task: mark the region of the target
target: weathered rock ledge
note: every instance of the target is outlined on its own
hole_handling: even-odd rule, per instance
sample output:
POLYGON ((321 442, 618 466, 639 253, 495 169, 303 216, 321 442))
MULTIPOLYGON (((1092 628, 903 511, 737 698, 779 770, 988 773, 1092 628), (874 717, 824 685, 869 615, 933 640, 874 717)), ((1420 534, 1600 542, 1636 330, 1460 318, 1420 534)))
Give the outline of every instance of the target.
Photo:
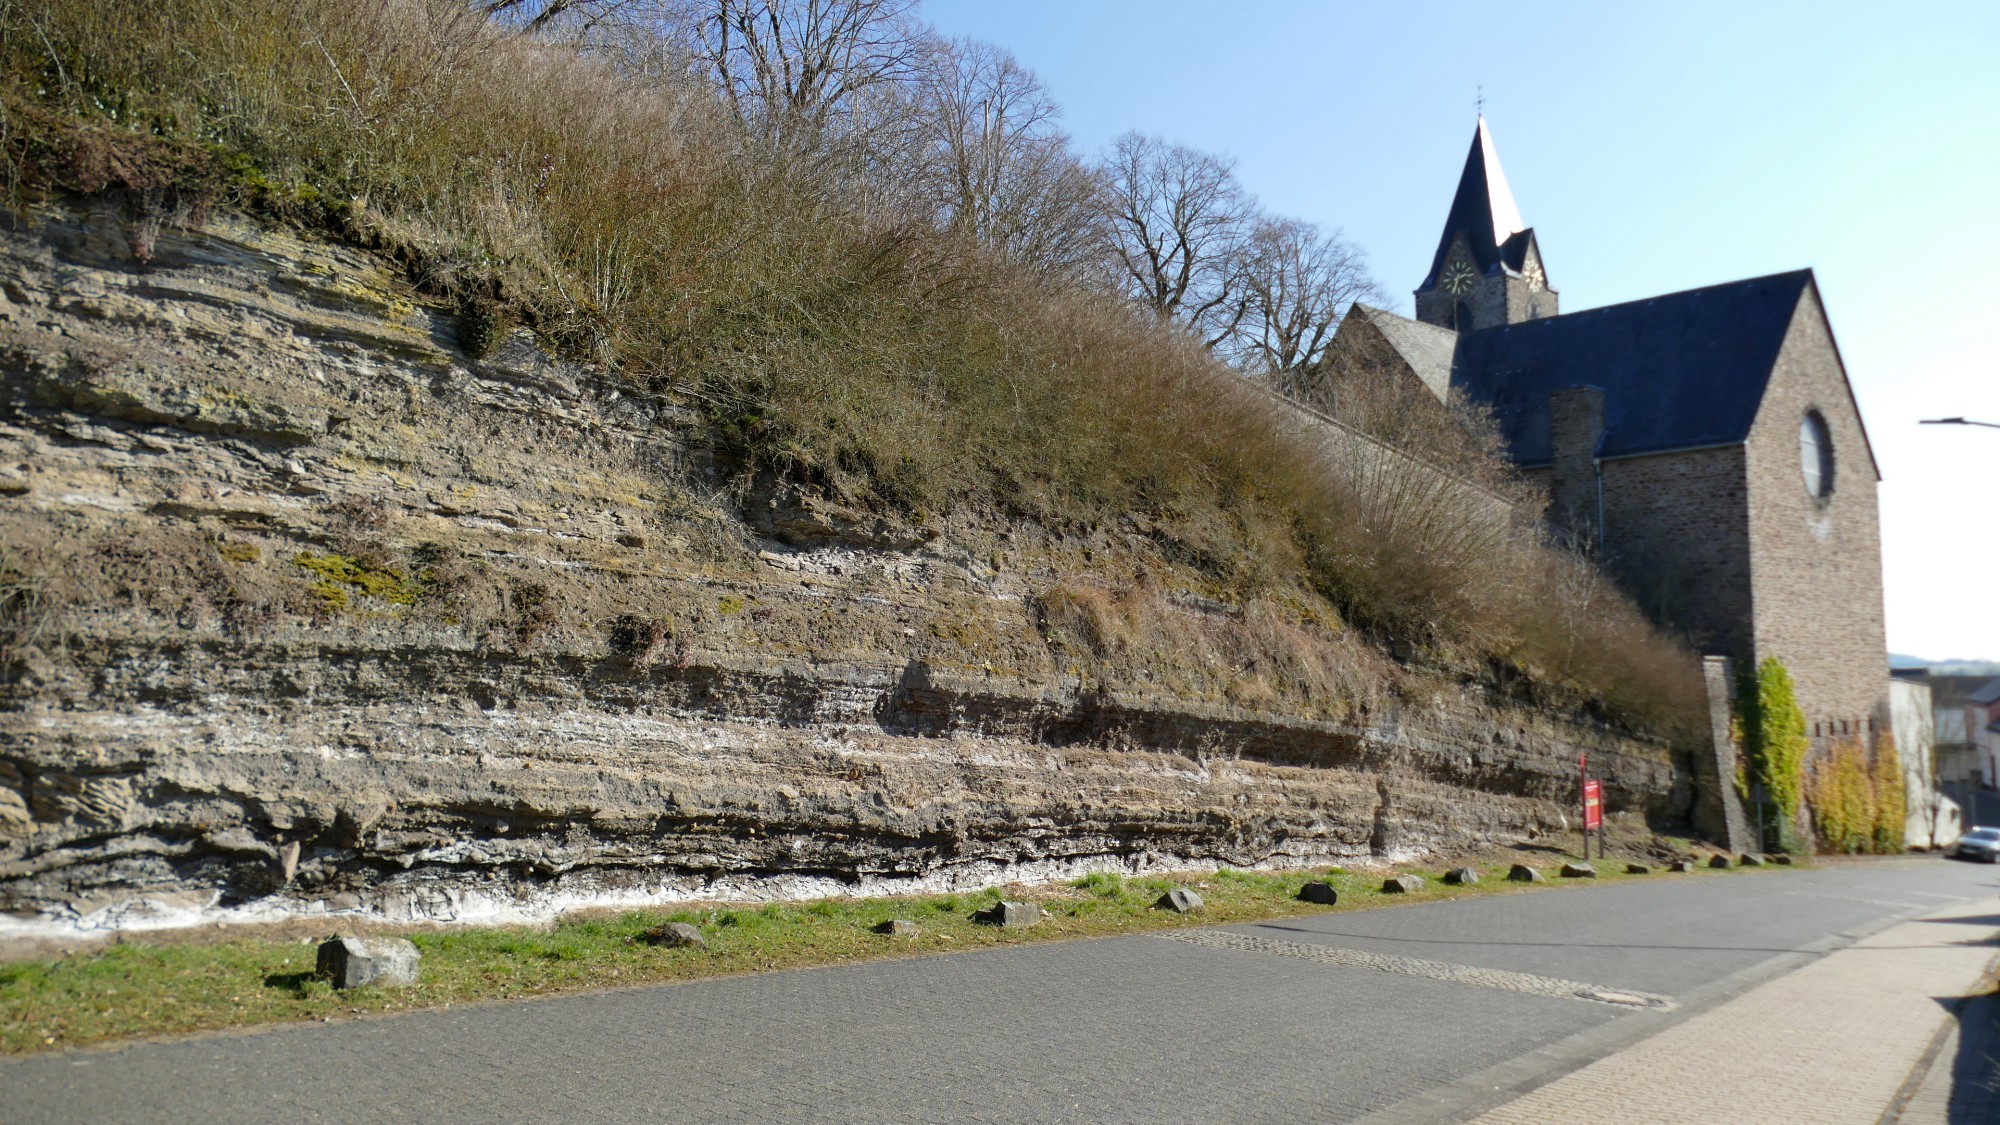
POLYGON ((1688 806, 1685 781, 1667 747, 1388 660, 1305 610, 1219 601, 1141 526, 1075 543, 964 513, 913 526, 777 489, 725 496, 688 411, 543 354, 522 334, 485 361, 458 352, 454 325, 371 257, 234 220, 159 239, 150 265, 133 261, 115 213, 50 211, 0 234, 0 880, 1 929, 129 926, 334 910, 436 920, 539 916, 577 905, 964 887, 1106 869, 1310 863, 1511 841, 1562 826, 1582 750, 1606 778, 1609 807, 1672 818, 1688 806), (1084 643, 1050 622, 1051 589, 1098 591, 1150 633, 1084 643), (1116 584, 1136 568, 1156 577, 1130 591, 1116 584))
POLYGON ((634 673, 620 661, 548 657, 510 661, 430 651, 321 651, 242 647, 117 653, 105 678, 143 671, 143 687, 108 708, 84 711, 29 709, 0 717, 0 789, 33 818, 0 863, 0 879, 15 907, 84 922, 145 890, 159 903, 291 911, 367 909, 398 917, 524 916, 582 902, 958 887, 1100 869, 1315 863, 1367 855, 1405 857, 1553 827, 1572 781, 1564 772, 1579 744, 1590 747, 1627 806, 1668 791, 1673 771, 1659 757, 1470 699, 1372 730, 1178 702, 938 674, 922 667, 691 665, 634 673), (310 702, 287 701, 269 677, 314 669, 310 702), (388 682, 424 684, 423 699, 379 688, 388 682))

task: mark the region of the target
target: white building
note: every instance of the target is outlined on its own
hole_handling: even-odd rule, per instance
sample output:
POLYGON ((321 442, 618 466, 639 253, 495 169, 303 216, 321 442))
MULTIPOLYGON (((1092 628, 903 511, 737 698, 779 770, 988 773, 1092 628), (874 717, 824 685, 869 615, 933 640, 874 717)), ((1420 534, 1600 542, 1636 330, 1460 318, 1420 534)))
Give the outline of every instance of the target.
POLYGON ((1935 748, 1937 743, 1931 687, 1927 684, 1899 678, 1891 681, 1890 714, 1894 739, 1904 772, 1906 807, 1906 847, 1927 849, 1946 846, 1956 841, 1962 828, 1959 804, 1941 794, 1935 748))
POLYGON ((1996 678, 1971 695, 1964 707, 1964 737, 1973 760, 1977 785, 1986 790, 2000 789, 2000 678, 1996 678))

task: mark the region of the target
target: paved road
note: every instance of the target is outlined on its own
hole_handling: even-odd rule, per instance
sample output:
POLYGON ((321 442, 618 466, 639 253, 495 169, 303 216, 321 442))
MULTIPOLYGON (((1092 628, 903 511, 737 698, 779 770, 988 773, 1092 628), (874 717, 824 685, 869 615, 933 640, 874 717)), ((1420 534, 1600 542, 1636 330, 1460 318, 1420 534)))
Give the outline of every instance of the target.
POLYGON ((588 1121, 1310 1122, 1455 1120, 1649 1035, 1900 918, 2000 893, 1996 869, 1934 860, 1676 879, 1436 903, 1193 932, 1201 941, 1153 936, 1074 942, 290 1028, 0 1064, 0 1121, 447 1122, 588 1121), (1578 984, 1609 994, 1670 998, 1671 1008, 1642 1008, 1577 997, 1578 984))
POLYGON ((1474 1119, 1473 1125, 1717 1125, 1890 1125, 1971 1125, 1988 1119, 1973 1112, 1992 1095, 1958 1072, 1949 1058, 1939 1067, 1940 1040, 1994 961, 1995 907, 2000 897, 1958 904, 1883 929, 1566 1075, 1561 1076, 1474 1119), (1931 1071, 1941 1071, 1926 1105, 1915 1101, 1931 1071))

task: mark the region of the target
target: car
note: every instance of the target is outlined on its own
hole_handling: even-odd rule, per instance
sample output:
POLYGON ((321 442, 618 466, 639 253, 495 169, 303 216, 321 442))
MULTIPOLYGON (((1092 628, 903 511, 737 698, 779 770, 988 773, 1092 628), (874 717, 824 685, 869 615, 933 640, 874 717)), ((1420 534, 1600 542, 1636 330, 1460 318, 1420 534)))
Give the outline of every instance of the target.
POLYGON ((1961 836, 1952 853, 1954 857, 1993 863, 2000 852, 2000 828, 1988 827, 1975 827, 1961 836))

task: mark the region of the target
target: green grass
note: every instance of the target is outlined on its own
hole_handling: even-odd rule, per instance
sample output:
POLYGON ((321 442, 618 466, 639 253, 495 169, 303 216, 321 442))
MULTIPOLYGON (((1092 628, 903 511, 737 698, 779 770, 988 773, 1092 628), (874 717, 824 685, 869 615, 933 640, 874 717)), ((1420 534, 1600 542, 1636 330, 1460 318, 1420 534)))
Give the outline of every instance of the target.
MULTIPOLYGON (((337 992, 313 976, 316 942, 247 937, 201 942, 146 936, 61 958, 0 964, 0 1055, 16 1055, 145 1036, 412 1010, 453 1004, 712 977, 1321 913, 1328 909, 1296 901, 1301 885, 1322 878, 1338 888, 1342 911, 1498 893, 1531 893, 1572 884, 1555 878, 1553 860, 1544 866, 1552 882, 1539 886, 1507 883, 1504 865, 1482 865, 1482 883, 1471 887, 1445 886, 1440 869, 1407 868, 1429 880, 1424 892, 1382 895, 1383 872, 1360 874, 1325 868, 1274 873, 1225 870, 1203 877, 1124 877, 1100 872, 1063 886, 1018 892, 1042 903, 1045 920, 1029 930, 1003 930, 973 921, 973 913, 1000 899, 1000 892, 631 912, 566 920, 549 927, 466 927, 409 934, 422 951, 422 981, 414 987, 337 992), (632 939, 662 921, 684 921, 700 926, 708 945, 700 950, 654 948, 632 939), (1196 887, 1207 905, 1188 917, 1152 907, 1165 891, 1184 884, 1196 887), (871 931, 891 918, 910 918, 922 929, 916 938, 892 938, 871 931)), ((1703 867, 1693 875, 1625 876, 1623 859, 1602 862, 1596 884, 1723 875, 1703 867)))

